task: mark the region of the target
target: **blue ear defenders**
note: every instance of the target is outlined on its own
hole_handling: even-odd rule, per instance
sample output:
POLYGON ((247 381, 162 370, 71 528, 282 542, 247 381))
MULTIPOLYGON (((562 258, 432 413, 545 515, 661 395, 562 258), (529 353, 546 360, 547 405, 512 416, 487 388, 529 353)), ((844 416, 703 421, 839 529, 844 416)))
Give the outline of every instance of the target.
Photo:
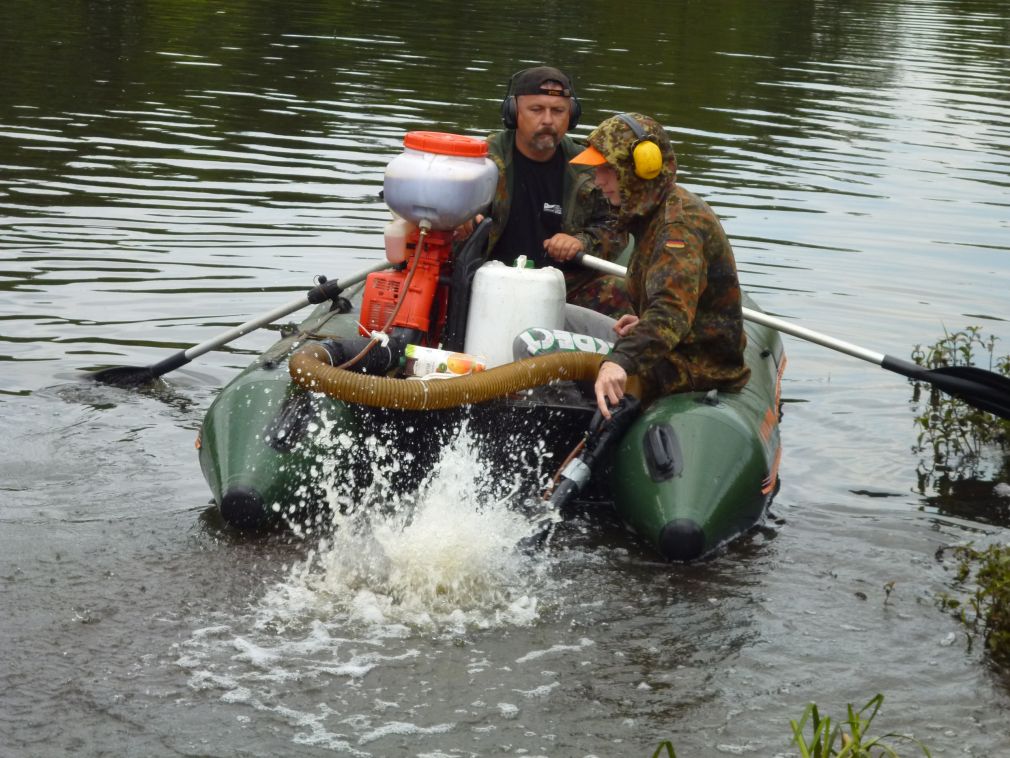
POLYGON ((659 175, 662 170, 663 164, 662 150, 653 136, 649 135, 638 121, 628 113, 623 113, 616 116, 631 128, 636 140, 631 149, 635 173, 641 179, 650 180, 659 175))
MULTIPOLYGON (((518 113, 516 97, 512 92, 515 80, 529 68, 515 73, 510 79, 506 96, 502 102, 500 111, 503 125, 507 129, 516 129, 518 124, 518 113)), ((570 110, 567 130, 574 129, 577 125, 582 112, 581 105, 577 97, 573 86, 571 86, 570 110)))

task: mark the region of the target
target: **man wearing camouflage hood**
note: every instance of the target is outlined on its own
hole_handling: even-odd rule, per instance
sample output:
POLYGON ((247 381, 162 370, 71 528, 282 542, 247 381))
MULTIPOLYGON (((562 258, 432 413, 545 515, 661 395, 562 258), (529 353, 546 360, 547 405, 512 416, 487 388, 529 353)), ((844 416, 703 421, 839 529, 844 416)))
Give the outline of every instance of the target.
POLYGON ((626 285, 635 313, 621 317, 612 327, 619 337, 612 352, 600 367, 595 386, 598 407, 609 418, 608 404, 616 404, 624 394, 628 375, 640 376, 645 401, 673 392, 708 390, 740 391, 751 373, 744 362, 745 337, 742 316, 742 299, 733 252, 719 219, 704 201, 676 183, 676 157, 668 136, 655 120, 639 114, 620 114, 605 121, 587 138, 590 146, 571 162, 596 167, 595 181, 618 212, 620 225, 635 237, 635 246, 628 268, 626 285))

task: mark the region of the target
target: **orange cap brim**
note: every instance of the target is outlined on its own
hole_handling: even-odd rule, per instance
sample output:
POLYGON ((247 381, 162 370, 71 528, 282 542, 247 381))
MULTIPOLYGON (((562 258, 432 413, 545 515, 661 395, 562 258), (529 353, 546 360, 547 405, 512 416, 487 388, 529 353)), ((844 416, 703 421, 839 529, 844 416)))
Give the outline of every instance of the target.
POLYGON ((583 165, 596 166, 607 163, 606 157, 594 147, 590 146, 570 160, 570 163, 583 165))

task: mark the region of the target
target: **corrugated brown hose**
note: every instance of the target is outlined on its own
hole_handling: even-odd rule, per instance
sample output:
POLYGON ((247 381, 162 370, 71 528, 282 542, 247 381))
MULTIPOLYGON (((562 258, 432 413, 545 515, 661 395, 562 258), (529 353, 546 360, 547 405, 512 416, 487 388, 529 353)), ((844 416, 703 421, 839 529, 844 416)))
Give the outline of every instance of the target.
MULTIPOLYGON (((289 361, 289 371, 294 382, 311 391, 320 392, 337 399, 366 406, 405 410, 437 410, 486 401, 549 383, 554 380, 593 381, 605 356, 587 352, 561 352, 525 359, 474 374, 448 379, 404 379, 366 375, 330 366, 330 357, 324 347, 310 343, 294 354, 289 361)), ((629 380, 628 392, 634 392, 632 376, 629 380)))

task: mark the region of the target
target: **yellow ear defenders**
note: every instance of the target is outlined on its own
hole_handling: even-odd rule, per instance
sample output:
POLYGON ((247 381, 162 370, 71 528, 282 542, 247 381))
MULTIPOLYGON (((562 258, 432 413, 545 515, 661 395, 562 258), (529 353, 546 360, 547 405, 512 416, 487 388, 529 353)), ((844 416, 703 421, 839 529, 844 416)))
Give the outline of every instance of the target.
POLYGON ((644 180, 651 180, 659 175, 663 166, 662 150, 653 136, 649 135, 638 121, 626 112, 617 116, 631 128, 636 140, 631 150, 634 165, 635 175, 644 180))

